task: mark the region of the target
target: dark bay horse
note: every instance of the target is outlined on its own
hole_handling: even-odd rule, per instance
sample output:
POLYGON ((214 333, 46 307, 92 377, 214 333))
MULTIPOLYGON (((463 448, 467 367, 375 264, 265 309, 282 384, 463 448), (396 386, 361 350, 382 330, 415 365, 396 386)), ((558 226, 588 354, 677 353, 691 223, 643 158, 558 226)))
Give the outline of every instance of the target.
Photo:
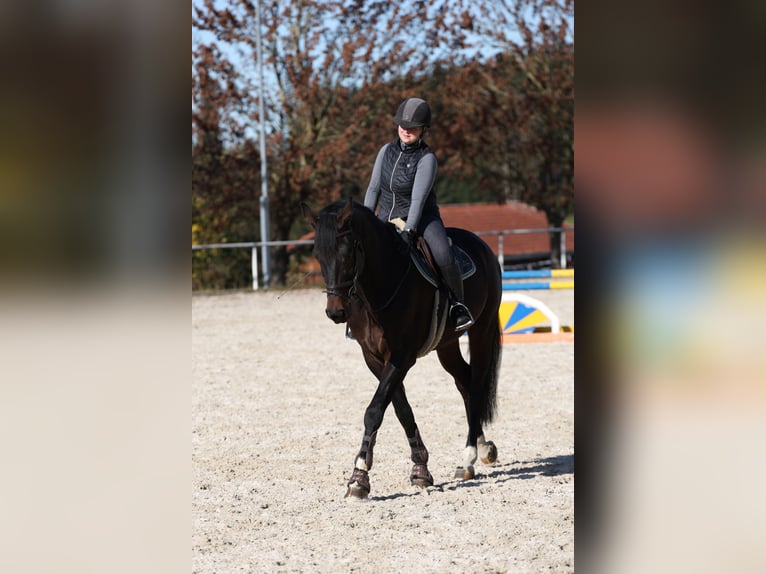
POLYGON ((473 465, 479 455, 486 465, 496 461, 498 451, 493 443, 485 440, 483 426, 492 421, 496 406, 496 391, 501 352, 501 333, 498 313, 502 294, 501 273, 496 257, 486 243, 474 234, 462 229, 448 228, 449 237, 469 255, 475 267, 474 273, 464 280, 465 301, 476 321, 468 330, 470 365, 462 356, 453 323, 448 317, 449 300, 445 288, 435 286, 420 273, 410 256, 408 245, 399 237, 394 225, 380 221, 372 211, 355 202, 340 200, 315 213, 306 204, 302 204, 303 215, 316 231, 314 253, 320 264, 327 294, 326 315, 336 323, 347 322, 351 333, 361 347, 365 363, 380 382, 364 415, 364 435, 345 494, 364 499, 370 492, 369 471, 372 467, 376 436, 386 410, 391 402, 408 439, 414 464, 410 478, 412 483, 423 487, 433 485, 433 479, 427 468, 428 452, 421 437, 405 393, 403 379, 419 357, 435 349, 441 365, 451 374, 464 402, 469 427, 464 455, 455 477, 467 480, 475 476, 473 465))

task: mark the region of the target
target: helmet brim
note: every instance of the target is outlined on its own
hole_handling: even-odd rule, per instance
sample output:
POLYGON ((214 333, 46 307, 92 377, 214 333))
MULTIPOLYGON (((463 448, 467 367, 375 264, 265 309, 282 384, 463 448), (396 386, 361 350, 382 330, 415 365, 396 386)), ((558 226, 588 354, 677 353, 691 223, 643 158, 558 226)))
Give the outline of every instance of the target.
POLYGON ((396 122, 395 120, 395 124, 399 126, 404 128, 409 129, 420 127, 426 127, 426 124, 415 122, 402 121, 396 122))

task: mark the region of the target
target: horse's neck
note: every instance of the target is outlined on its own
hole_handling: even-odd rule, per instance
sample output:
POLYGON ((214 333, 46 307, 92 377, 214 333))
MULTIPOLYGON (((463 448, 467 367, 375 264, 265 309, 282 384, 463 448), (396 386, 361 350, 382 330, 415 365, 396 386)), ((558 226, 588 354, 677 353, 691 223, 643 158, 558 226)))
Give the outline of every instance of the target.
POLYGON ((367 233, 361 240, 365 260, 363 272, 360 277, 361 285, 365 298, 373 309, 383 306, 401 287, 409 268, 409 257, 401 254, 387 230, 383 228, 377 227, 374 233, 367 233))

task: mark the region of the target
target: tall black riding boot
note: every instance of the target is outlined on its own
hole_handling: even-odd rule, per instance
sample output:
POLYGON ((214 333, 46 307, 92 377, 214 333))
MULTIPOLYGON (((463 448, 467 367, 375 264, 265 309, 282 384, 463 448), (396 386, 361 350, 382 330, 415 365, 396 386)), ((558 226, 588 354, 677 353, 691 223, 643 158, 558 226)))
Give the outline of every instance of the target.
POLYGON ((457 264, 453 263, 446 266, 440 267, 442 277, 453 298, 452 304, 450 308, 450 316, 455 322, 455 331, 461 331, 466 329, 473 325, 474 321, 470 311, 464 303, 463 281, 457 264))

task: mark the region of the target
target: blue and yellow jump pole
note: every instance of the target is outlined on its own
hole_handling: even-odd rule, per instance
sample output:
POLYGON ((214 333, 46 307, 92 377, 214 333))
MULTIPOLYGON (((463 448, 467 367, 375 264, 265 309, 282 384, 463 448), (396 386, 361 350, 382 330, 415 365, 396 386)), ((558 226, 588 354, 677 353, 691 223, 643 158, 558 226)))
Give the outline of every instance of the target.
POLYGON ((503 285, 503 290, 568 289, 574 289, 574 269, 548 269, 542 270, 505 271, 502 273, 503 285), (541 281, 518 281, 526 279, 537 279, 539 278, 562 279, 569 279, 571 280, 541 281))

